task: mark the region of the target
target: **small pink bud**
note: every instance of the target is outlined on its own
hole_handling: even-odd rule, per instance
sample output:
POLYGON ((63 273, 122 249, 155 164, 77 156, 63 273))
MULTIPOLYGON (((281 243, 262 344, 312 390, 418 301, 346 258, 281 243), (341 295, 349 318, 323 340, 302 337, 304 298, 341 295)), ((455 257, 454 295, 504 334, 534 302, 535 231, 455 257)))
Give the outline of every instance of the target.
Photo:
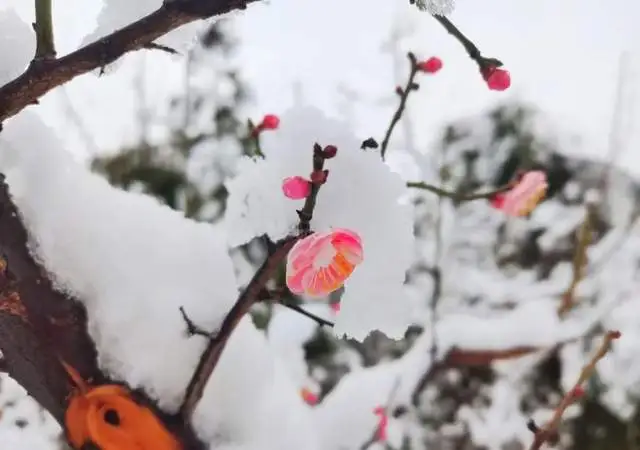
POLYGON ((302 397, 304 402, 311 406, 316 405, 318 402, 319 397, 309 389, 305 387, 305 388, 301 389, 300 393, 302 397))
POLYGON ((334 314, 335 314, 339 313, 341 308, 341 304, 338 302, 334 303, 332 303, 330 304, 330 308, 331 308, 334 314))
POLYGON ((503 91, 509 88, 511 83, 510 74, 508 71, 493 66, 489 66, 483 71, 483 76, 490 90, 503 91))
POLYGON ((306 198, 309 194, 311 189, 311 185, 309 181, 302 177, 298 176, 290 177, 284 179, 282 184, 282 188, 284 195, 288 198, 296 200, 306 198))
POLYGON ((613 339, 619 339, 621 336, 621 332, 617 330, 613 331, 610 331, 609 334, 610 338, 613 339))
POLYGON ((396 85, 395 91, 397 95, 402 96, 404 92, 402 88, 403 87, 397 86, 396 85))
POLYGON ((504 204, 505 199, 505 195, 500 193, 494 195, 494 196, 490 198, 490 205, 497 209, 501 209, 504 204))
POLYGON ((324 149, 322 153, 323 157, 326 159, 330 159, 336 156, 338 150, 336 146, 332 145, 327 145, 324 149))
POLYGON ((374 409, 374 414, 379 416, 379 419, 376 434, 378 441, 383 441, 383 442, 387 440, 387 436, 388 416, 384 407, 379 406, 374 409))
POLYGON ((311 173, 311 182, 315 184, 323 184, 326 182, 329 172, 327 169, 320 171, 315 171, 311 173))
POLYGON ((279 120, 278 116, 272 114, 268 114, 264 116, 260 125, 260 128, 265 129, 274 130, 272 129, 277 129, 279 125, 279 120))
POLYGON ((437 72, 442 68, 443 64, 441 59, 437 57, 431 57, 425 61, 418 63, 417 67, 421 71, 427 73, 435 74, 437 72))

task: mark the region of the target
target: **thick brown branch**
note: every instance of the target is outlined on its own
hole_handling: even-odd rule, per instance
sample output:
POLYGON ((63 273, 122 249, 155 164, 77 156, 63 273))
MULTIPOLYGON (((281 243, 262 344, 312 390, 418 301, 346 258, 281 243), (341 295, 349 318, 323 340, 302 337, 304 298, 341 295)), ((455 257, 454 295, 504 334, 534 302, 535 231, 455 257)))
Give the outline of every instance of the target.
POLYGON ((37 64, 33 64, 19 77, 0 88, 0 122, 16 114, 29 105, 36 103, 38 99, 53 89, 81 75, 111 63, 127 53, 147 46, 159 37, 180 26, 198 19, 219 15, 238 9, 242 9, 255 0, 175 0, 170 2, 166 0, 163 6, 153 13, 103 38, 59 59, 42 60, 37 64))

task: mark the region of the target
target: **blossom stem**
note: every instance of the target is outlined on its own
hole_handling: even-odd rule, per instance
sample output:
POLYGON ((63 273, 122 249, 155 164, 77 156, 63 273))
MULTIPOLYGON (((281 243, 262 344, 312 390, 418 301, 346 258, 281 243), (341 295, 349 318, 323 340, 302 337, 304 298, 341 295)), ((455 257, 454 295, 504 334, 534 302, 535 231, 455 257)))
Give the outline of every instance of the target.
MULTIPOLYGON (((312 182, 311 186, 311 190, 309 194, 305 199, 305 203, 302 209, 297 211, 299 218, 298 230, 301 236, 310 233, 311 229, 310 223, 313 217, 313 213, 317 199, 318 194, 322 183, 316 182, 312 182)), ((316 142, 313 149, 313 173, 321 173, 324 169, 325 156, 320 145, 316 142)))
POLYGON ((461 43, 469 57, 476 62, 481 73, 483 73, 489 66, 498 67, 503 66, 502 62, 494 58, 487 58, 482 55, 478 47, 458 29, 456 25, 451 22, 448 18, 442 15, 433 14, 435 20, 439 22, 445 29, 449 33, 461 43))
POLYGON ((423 182, 407 182, 407 187, 425 190, 433 193, 441 197, 447 197, 459 202, 471 201, 479 199, 485 199, 490 198, 500 193, 505 192, 512 188, 512 184, 511 183, 494 190, 485 192, 480 192, 468 194, 463 194, 451 191, 423 182))
POLYGON ((419 70, 416 58, 413 53, 409 52, 408 57, 410 61, 410 71, 408 79, 404 89, 399 88, 398 93, 400 96, 400 101, 398 107, 394 113, 387 129, 381 145, 381 158, 384 160, 392 133, 395 127, 401 118, 406 106, 407 100, 411 91, 417 89, 417 85, 414 81, 416 75, 419 70))
POLYGON ((300 306, 286 301, 280 301, 280 304, 316 322, 321 326, 334 327, 334 323, 328 320, 322 318, 306 310, 300 306))

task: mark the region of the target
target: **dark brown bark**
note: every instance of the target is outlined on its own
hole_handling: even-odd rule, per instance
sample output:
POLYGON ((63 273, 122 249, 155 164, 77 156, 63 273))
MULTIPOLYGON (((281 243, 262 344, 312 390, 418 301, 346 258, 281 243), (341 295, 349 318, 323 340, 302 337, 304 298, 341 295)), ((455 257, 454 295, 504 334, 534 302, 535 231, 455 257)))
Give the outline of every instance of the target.
POLYGON ((52 414, 58 421, 62 423, 67 397, 72 389, 67 374, 60 363, 59 358, 76 368, 83 378, 99 381, 103 378, 96 365, 96 352, 92 341, 86 332, 86 315, 83 307, 74 299, 55 290, 45 271, 36 262, 27 249, 27 234, 15 207, 9 196, 8 188, 1 176, 0 181, 0 255, 3 269, 0 275, 0 348, 4 356, 4 365, 9 375, 21 384, 33 398, 52 414))
POLYGON ((69 81, 78 76, 112 63, 126 53, 143 48, 159 37, 180 26, 199 19, 224 14, 236 9, 244 9, 250 3, 257 0, 165 0, 164 5, 156 11, 141 19, 103 38, 61 58, 35 60, 23 74, 4 86, 0 87, 0 122, 16 114, 29 105, 37 103, 38 99, 56 87, 69 81))

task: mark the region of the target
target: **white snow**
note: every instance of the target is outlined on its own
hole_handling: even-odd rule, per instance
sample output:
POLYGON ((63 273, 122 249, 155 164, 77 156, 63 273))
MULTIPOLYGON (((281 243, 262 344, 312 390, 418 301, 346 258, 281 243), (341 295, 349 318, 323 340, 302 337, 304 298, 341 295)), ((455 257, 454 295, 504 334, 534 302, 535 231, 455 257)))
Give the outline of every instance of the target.
MULTIPOLYGON (((202 327, 213 329, 220 323, 237 296, 232 265, 226 249, 224 234, 210 225, 191 221, 147 196, 125 192, 111 187, 101 178, 77 164, 60 146, 52 132, 28 111, 5 122, 5 129, 0 136, 0 171, 6 174, 12 195, 33 239, 34 250, 61 287, 70 291, 85 303, 88 312, 90 332, 96 343, 102 368, 135 388, 142 387, 168 411, 175 410, 204 346, 202 339, 185 337, 185 326, 178 310, 181 305, 202 327)), ((195 428, 217 448, 240 444, 248 448, 314 448, 309 439, 314 433, 305 414, 307 410, 288 374, 278 364, 262 335, 246 317, 232 337, 196 411, 195 428)))
POLYGON ((59 426, 51 416, 32 400, 32 398, 27 396, 25 390, 13 380, 4 374, 0 374, 0 439, 2 443, 2 447, 11 450, 53 450, 58 447, 57 443, 61 430, 59 426))
POLYGON ((377 151, 360 151, 360 142, 343 123, 326 117, 321 111, 311 107, 298 106, 282 114, 279 130, 263 132, 261 144, 266 159, 253 160, 245 157, 239 164, 236 177, 226 184, 230 194, 226 219, 230 232, 230 245, 237 246, 265 233, 273 240, 277 240, 295 231, 297 220, 296 210, 303 206, 304 200, 295 201, 282 196, 281 185, 283 179, 290 176, 308 176, 312 168, 312 146, 317 141, 321 146, 334 145, 338 147, 338 156, 327 161, 325 167, 330 171, 327 183, 320 189, 311 228, 320 232, 333 228, 346 228, 356 231, 363 240, 364 260, 345 284, 346 289, 342 301, 342 310, 336 321, 335 333, 362 340, 375 328, 394 338, 401 338, 408 324, 411 311, 402 288, 413 254, 412 209, 407 205, 401 205, 399 200, 407 191, 402 179, 385 165, 377 151))
POLYGON ((20 18, 12 7, 5 9, 1 3, 0 6, 0 86, 2 86, 18 76, 25 70, 35 53, 35 37, 31 27, 20 18))

